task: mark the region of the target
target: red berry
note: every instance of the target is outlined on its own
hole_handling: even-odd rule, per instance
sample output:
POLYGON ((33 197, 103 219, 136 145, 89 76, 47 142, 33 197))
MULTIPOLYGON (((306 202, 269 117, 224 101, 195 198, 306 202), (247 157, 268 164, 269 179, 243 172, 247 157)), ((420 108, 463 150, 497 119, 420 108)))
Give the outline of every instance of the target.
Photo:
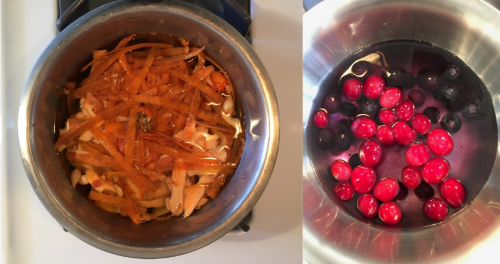
POLYGON ((360 98, 362 94, 362 88, 363 88, 362 84, 359 80, 351 78, 352 79, 348 79, 344 82, 343 89, 343 93, 346 99, 352 101, 354 101, 360 98))
POLYGON ((379 119, 382 124, 387 125, 391 125, 395 123, 396 121, 396 117, 393 111, 393 110, 385 108, 384 108, 379 111, 378 116, 379 119))
POLYGON ((424 212, 427 217, 432 219, 435 220, 440 220, 447 216, 448 212, 448 207, 445 202, 441 199, 436 197, 434 197, 425 201, 423 208, 424 212))
POLYGON ((407 149, 405 154, 405 158, 407 163, 412 166, 421 166, 423 165, 430 159, 431 155, 431 151, 429 147, 423 142, 419 141, 416 141, 410 145, 407 149))
POLYGON ((429 118, 425 115, 421 113, 417 113, 411 121, 411 126, 418 134, 422 135, 426 135, 430 132, 431 126, 431 122, 429 118))
POLYGON ((417 167, 409 166, 405 166, 402 171, 401 174, 401 178, 403 183, 406 187, 410 189, 414 189, 420 185, 422 177, 421 174, 420 169, 417 167))
POLYGON ((454 145, 453 141, 449 133, 443 129, 439 128, 438 128, 431 131, 428 136, 427 139, 428 144, 433 154, 437 156, 445 156, 449 154, 453 149, 454 145))
POLYGON ((359 151, 359 155, 360 159, 363 164, 363 165, 371 167, 376 166, 380 161, 382 157, 383 152, 382 147, 377 141, 370 139, 366 139, 360 146, 359 151))
POLYGON ((345 181, 340 181, 336 183, 333 188, 333 191, 336 197, 343 201, 349 201, 354 195, 354 191, 353 187, 349 182, 345 181))
POLYGON ((415 108, 414 103, 409 100, 405 99, 398 104, 395 109, 396 116, 399 121, 406 121, 404 122, 411 120, 414 114, 415 108))
POLYGON ((363 165, 361 165, 354 168, 351 174, 351 182, 354 189, 357 193, 364 194, 370 192, 373 188, 375 184, 377 179, 375 171, 371 168, 363 165))
POLYGON ((381 95, 385 88, 385 81, 381 76, 374 74, 366 78, 363 85, 363 92, 368 99, 372 99, 373 100, 378 99, 381 95))
POLYGON ((397 181, 393 178, 390 177, 382 179, 380 181, 376 183, 373 193, 376 198, 382 202, 386 202, 391 200, 394 199, 399 192, 399 185, 397 181))
POLYGON ((394 225, 398 223, 402 218, 402 212, 400 208, 395 202, 390 201, 380 205, 378 214, 380 219, 386 224, 390 225, 394 225))
POLYGON ((393 128, 395 140, 398 144, 404 145, 408 145, 414 141, 417 137, 416 132, 405 122, 397 122, 397 123, 393 125, 393 128))
POLYGON ((345 181, 349 179, 352 171, 351 167, 346 161, 342 160, 335 160, 331 165, 331 172, 334 177, 338 180, 341 181, 345 181))
POLYGON ((422 171, 422 176, 425 182, 431 185, 440 183, 449 173, 450 169, 449 163, 446 159, 438 157, 435 157, 431 159, 423 166, 422 171))
POLYGON ((357 202, 357 206, 358 210, 362 213, 362 215, 368 218, 373 218, 376 214, 377 216, 378 208, 378 202, 372 194, 364 194, 359 197, 357 202))
POLYGON ((380 106, 384 108, 392 108, 394 107, 401 101, 402 97, 402 93, 400 89, 392 87, 388 88, 384 91, 382 93, 379 100, 380 106))
POLYGON ((377 128, 376 122, 372 119, 366 116, 359 116, 354 119, 354 120, 351 125, 351 131, 353 135, 359 138, 363 139, 367 139, 372 137, 375 135, 377 128))
POLYGON ((328 113, 325 109, 318 109, 314 114, 314 124, 319 128, 324 128, 328 126, 330 119, 330 117, 328 113))
POLYGON ((395 138, 393 128, 389 126, 384 125, 380 125, 382 126, 379 126, 376 133, 376 137, 379 141, 381 143, 385 145, 391 145, 395 143, 395 138))
POLYGON ((440 192, 443 199, 447 202, 450 207, 455 208, 459 207, 465 202, 466 192, 464 187, 461 183, 461 182, 454 178, 446 178, 440 185, 440 192))

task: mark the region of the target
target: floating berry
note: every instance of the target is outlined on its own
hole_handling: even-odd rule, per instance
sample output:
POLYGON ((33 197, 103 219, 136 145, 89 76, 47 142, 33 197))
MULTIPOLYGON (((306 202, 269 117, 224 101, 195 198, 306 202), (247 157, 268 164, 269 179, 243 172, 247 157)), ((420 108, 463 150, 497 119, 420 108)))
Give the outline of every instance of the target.
POLYGON ((433 154, 437 156, 445 156, 449 154, 453 149, 454 145, 453 141, 449 133, 446 131, 442 129, 438 128, 433 130, 428 134, 427 141, 430 148, 433 154))
POLYGON ((349 179, 351 174, 352 170, 351 166, 345 161, 343 160, 335 160, 331 165, 331 172, 334 177, 338 180, 341 181, 345 181, 349 179))
POLYGON ((420 141, 416 141, 410 145, 407 149, 405 153, 405 159, 407 163, 411 166, 421 166, 423 165, 430 159, 431 155, 431 151, 429 147, 423 142, 420 141))
POLYGON ((440 118, 440 111, 435 107, 431 107, 433 106, 426 108, 423 113, 429 118, 432 124, 434 124, 438 122, 440 118))
POLYGON ((443 116, 440 123, 442 128, 448 132, 451 133, 455 133, 459 131, 462 125, 462 122, 460 118, 457 114, 453 113, 447 113, 447 114, 443 116))
POLYGON ((400 121, 406 121, 404 122, 411 120, 414 114, 415 108, 414 104, 409 100, 405 99, 406 100, 403 100, 396 106, 395 111, 396 118, 400 121))
POLYGON ((459 88, 456 84, 452 83, 443 83, 437 90, 433 92, 433 95, 435 99, 444 103, 447 107, 451 107, 451 104, 456 100, 459 93, 459 88))
POLYGON ((378 202, 375 197, 371 194, 364 194, 359 197, 357 203, 357 207, 363 216, 368 218, 372 218, 377 215, 379 205, 378 202))
POLYGON ((407 72, 409 73, 405 73, 402 77, 403 77, 401 81, 401 85, 400 86, 404 89, 411 89, 415 87, 416 83, 415 76, 411 73, 407 72))
POLYGON ((375 74, 373 74, 366 78, 364 82, 363 87, 363 93, 368 99, 372 99, 373 100, 378 99, 384 90, 385 88, 385 83, 384 79, 380 76, 375 74))
POLYGON ((335 131, 328 127, 320 130, 317 136, 317 137, 316 141, 319 148, 325 150, 331 148, 335 146, 335 136, 336 138, 335 131))
POLYGON ((334 114, 338 112, 343 109, 343 104, 341 99, 340 96, 337 96, 332 94, 328 94, 324 97, 323 102, 323 106, 326 111, 331 114, 334 114))
POLYGON ((371 139, 367 139, 360 145, 359 152, 359 156, 361 161, 365 166, 372 167, 378 165, 381 159, 383 154, 383 150, 382 147, 379 142, 376 141, 371 139))
POLYGON ((401 68, 392 68, 388 70, 383 74, 386 76, 387 81, 387 85, 388 87, 392 87, 401 86, 404 80, 406 72, 405 69, 401 68))
POLYGON ((373 192, 374 196, 380 201, 382 202, 386 202, 391 200, 394 199, 399 192, 399 186, 398 182, 394 179, 390 177, 386 178, 384 178, 377 182, 374 187, 373 192))
POLYGON ((448 176, 450 170, 450 166, 448 161, 446 159, 438 157, 435 157, 431 159, 423 166, 422 171, 422 177, 425 182, 431 185, 435 184, 439 184, 442 180, 448 176))
POLYGON ((364 194, 370 192, 373 188, 375 184, 377 179, 375 171, 371 168, 363 165, 361 165, 356 167, 352 170, 351 177, 351 182, 354 189, 357 193, 364 194))
POLYGON ((354 119, 354 120, 351 126, 351 131, 353 135, 357 137, 362 139, 366 139, 370 138, 374 136, 376 132, 377 126, 374 120, 369 117, 365 116, 359 116, 354 119))
POLYGON ((382 126, 379 126, 376 133, 376 137, 380 143, 384 144, 385 145, 391 145, 395 143, 395 138, 393 130, 393 128, 389 126, 384 125, 380 125, 382 126))
POLYGON ((435 220, 440 220, 447 216, 448 212, 448 207, 442 199, 435 197, 434 197, 425 201, 423 208, 425 215, 429 218, 435 220))
POLYGON ((378 103, 372 100, 367 100, 360 103, 360 114, 365 114, 373 118, 376 116, 379 111, 380 107, 378 103))
POLYGON ((460 67, 458 65, 454 64, 449 64, 446 69, 446 70, 443 75, 446 79, 455 81, 460 79, 462 76, 462 71, 460 67))
POLYGON ((328 113, 325 109, 318 109, 314 114, 314 124, 319 128, 324 128, 328 126, 330 119, 330 117, 328 113))
POLYGON ((387 125, 391 125, 395 123, 396 121, 396 117, 393 111, 393 110, 385 108, 384 108, 380 110, 378 114, 378 118, 382 124, 387 125))
POLYGON ((344 181, 338 181, 333 187, 333 191, 336 197, 341 200, 344 201, 349 201, 354 195, 354 191, 353 187, 350 182, 344 181))
POLYGON ((359 110, 357 106, 355 104, 348 102, 344 102, 344 106, 342 110, 339 112, 343 115, 350 118, 354 117, 357 115, 358 115, 359 110))
POLYGON ((345 119, 340 120, 338 126, 339 129, 342 130, 350 131, 350 128, 353 120, 349 118, 345 118, 345 119))
POLYGON ((402 182, 398 181, 399 189, 399 190, 398 194, 394 197, 393 201, 404 200, 408 195, 408 189, 402 182))
POLYGON ((400 208, 395 202, 390 201, 380 205, 378 214, 380 219, 386 224, 390 225, 394 225, 398 223, 402 218, 402 212, 400 208))
POLYGON ((435 194, 435 192, 432 186, 431 186, 424 181, 421 181, 420 185, 414 190, 415 194, 420 200, 424 201, 428 199, 433 197, 435 194))
POLYGON ((466 196, 466 192, 464 187, 461 182, 454 178, 449 178, 445 179, 440 185, 440 193, 444 201, 446 201, 449 206, 453 208, 457 208, 461 206, 465 201, 466 196))
POLYGON ((417 85, 423 89, 425 90, 432 91, 436 90, 438 88, 439 78, 439 77, 435 71, 429 70, 422 70, 417 74, 416 81, 417 85))
POLYGON ((412 128, 419 134, 422 135, 426 135, 430 132, 431 128, 431 122, 429 118, 424 114, 418 113, 413 118, 410 123, 412 128))
POLYGON ((418 187, 420 185, 422 177, 421 174, 420 169, 417 167, 409 166, 405 166, 402 171, 401 174, 401 178, 403 183, 406 187, 410 189, 414 189, 418 187))
MULTIPOLYGON (((358 166, 362 165, 361 160, 360 162, 359 154, 353 154, 349 159, 349 161, 348 162, 352 169, 353 168, 354 168, 358 166)), ((352 176, 352 173, 351 174, 352 176)))
POLYGON ((361 77, 368 73, 370 69, 370 66, 368 62, 364 61, 359 61, 352 66, 352 71, 356 76, 361 77))
POLYGON ((351 133, 343 130, 339 130, 335 137, 335 145, 338 150, 343 151, 349 150, 351 146, 354 140, 354 139, 351 133))
POLYGON ((405 122, 397 122, 397 123, 393 125, 393 128, 395 140, 398 144, 404 145, 408 145, 414 141, 416 141, 415 140, 417 136, 415 131, 405 122))
POLYGON ((346 99, 350 101, 354 101, 360 98, 362 94, 363 85, 362 84, 359 80, 352 78, 350 78, 345 81, 343 85, 343 93, 346 99))
POLYGON ((476 119, 481 116, 482 110, 482 105, 481 100, 477 99, 467 101, 464 109, 462 109, 462 114, 464 118, 473 120, 476 119))
POLYGON ((411 89, 408 95, 409 100, 413 102, 415 106, 415 107, 419 107, 423 105, 425 102, 425 95, 421 90, 417 89, 411 89))
POLYGON ((379 100, 380 106, 384 108, 392 108, 394 107, 401 101, 402 97, 402 93, 400 89, 394 87, 390 87, 383 91, 382 93, 379 100))

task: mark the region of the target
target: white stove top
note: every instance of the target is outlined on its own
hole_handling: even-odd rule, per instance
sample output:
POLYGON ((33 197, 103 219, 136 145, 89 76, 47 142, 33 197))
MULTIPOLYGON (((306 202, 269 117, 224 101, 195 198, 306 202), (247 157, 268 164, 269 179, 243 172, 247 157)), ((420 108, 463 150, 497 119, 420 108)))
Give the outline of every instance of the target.
POLYGON ((0 254, 1 263, 119 263, 216 263, 302 263, 302 149, 301 114, 302 96, 302 52, 301 48, 302 26, 302 1, 276 0, 252 0, 252 28, 253 46, 265 65, 273 81, 279 102, 281 136, 278 159, 272 177, 266 190, 254 209, 250 232, 240 235, 228 235, 206 247, 191 253, 165 260, 140 260, 117 256, 94 248, 67 232, 50 216, 36 196, 25 174, 20 155, 17 136, 17 120, 18 106, 24 84, 34 63, 44 49, 56 35, 57 4, 55 0, 4 0, 0 8, 1 33, 0 96, 0 174, 1 247, 0 254))

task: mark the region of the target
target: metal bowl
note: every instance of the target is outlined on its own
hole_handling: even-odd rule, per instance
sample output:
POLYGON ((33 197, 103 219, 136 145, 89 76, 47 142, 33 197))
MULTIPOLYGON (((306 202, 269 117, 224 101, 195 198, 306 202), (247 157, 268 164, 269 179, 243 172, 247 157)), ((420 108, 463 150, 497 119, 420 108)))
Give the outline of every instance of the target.
POLYGON ((277 102, 271 81, 262 63, 245 39, 229 25, 211 13, 192 5, 177 1, 164 1, 160 3, 140 4, 147 1, 119 1, 101 7, 81 17, 60 33, 45 50, 36 63, 26 83, 20 104, 18 134, 24 166, 32 186, 42 203, 56 220, 71 233, 92 246, 118 255, 141 258, 161 258, 184 254, 208 245, 230 231, 248 214, 262 194, 271 175, 276 159, 279 135, 277 102), (54 139, 54 116, 58 97, 53 89, 61 86, 93 49, 132 33, 154 32, 158 34, 170 34, 184 38, 198 46, 206 45, 206 53, 224 68, 233 82, 240 106, 245 114, 247 141, 240 164, 232 178, 215 200, 187 219, 178 219, 172 222, 153 221, 138 226, 116 214, 109 214, 92 205, 84 195, 80 195, 71 185, 68 177, 59 162, 60 156, 52 150, 54 139))
MULTIPOLYGON (((500 41, 497 36, 500 32, 500 12, 486 2, 477 0, 472 1, 448 0, 439 1, 375 0, 339 0, 322 2, 304 14, 303 53, 303 201, 304 259, 310 263, 334 262, 339 263, 415 263, 419 262, 450 263, 487 261, 495 252, 496 245, 500 242, 500 168, 498 164, 498 116, 499 102, 500 41), (320 105, 328 82, 340 63, 348 59, 353 54, 375 44, 394 40, 412 40, 426 42, 454 53, 472 69, 482 80, 492 97, 492 106, 495 110, 493 133, 463 134, 463 140, 472 146, 465 151, 455 150, 457 154, 450 164, 457 164, 466 179, 484 178, 485 184, 479 183, 471 188, 477 188, 477 196, 462 210, 442 222, 417 228, 385 228, 359 218, 348 212, 342 204, 334 199, 330 190, 333 180, 325 168, 332 156, 318 153, 311 124, 311 113, 320 105)), ((474 124, 463 124, 468 128, 474 124)))

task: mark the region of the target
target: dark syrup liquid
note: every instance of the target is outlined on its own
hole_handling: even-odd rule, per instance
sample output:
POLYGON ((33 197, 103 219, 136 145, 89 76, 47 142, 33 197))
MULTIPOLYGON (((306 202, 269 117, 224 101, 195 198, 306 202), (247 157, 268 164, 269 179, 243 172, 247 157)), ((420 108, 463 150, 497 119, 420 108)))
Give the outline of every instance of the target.
MULTIPOLYGON (((410 189, 406 198, 397 202, 403 213, 403 219, 394 226, 385 225, 377 216, 371 219, 363 217, 355 205, 360 195, 356 193, 350 201, 344 203, 334 196, 332 188, 336 181, 330 173, 330 164, 339 158, 348 161, 351 155, 358 153, 359 147, 364 140, 356 139, 349 150, 343 152, 336 149, 322 150, 316 145, 316 137, 319 131, 311 121, 308 127, 310 154, 314 169, 323 188, 330 198, 335 201, 337 205, 359 220, 381 228, 394 230, 422 228, 428 226, 438 224, 451 218, 467 207, 481 191, 491 172, 495 160, 497 147, 497 125, 491 96, 479 77, 462 61, 451 53, 440 48, 424 43, 405 41, 397 41, 379 44, 363 50, 350 57, 340 64, 322 83, 317 97, 314 101, 311 117, 315 110, 322 107, 322 100, 325 95, 331 93, 341 95, 343 82, 349 78, 356 78, 363 82, 369 74, 376 74, 383 76, 387 70, 397 68, 403 68, 406 72, 416 76, 419 71, 427 69, 436 71, 439 76, 443 74, 449 64, 457 64, 461 69, 463 75, 459 82, 460 91, 458 95, 461 99, 449 104, 435 99, 432 92, 422 89, 415 83, 409 88, 403 89, 403 99, 407 99, 409 91, 416 88, 424 92, 426 99, 424 105, 415 108, 415 113, 422 113, 426 107, 433 106, 439 109, 441 119, 446 113, 455 112, 462 120, 463 124, 459 131, 451 135, 454 142, 454 150, 444 158, 450 162, 450 172, 448 176, 460 180, 466 189, 467 194, 465 204, 455 209, 449 207, 448 216, 440 221, 431 220, 424 215, 423 210, 424 201, 419 200, 415 195, 414 190, 410 189), (481 115, 473 119, 463 117, 462 110, 465 105, 464 100, 476 98, 481 101, 481 115), (358 61, 368 61, 370 66, 369 73, 357 78, 349 69, 358 61)), ((384 153, 380 163, 372 169, 376 171, 378 180, 387 177, 392 177, 401 182, 401 169, 407 165, 404 158, 405 147, 396 143, 390 146, 382 145, 384 153)), ((331 114, 330 126, 335 132, 339 131, 339 121, 346 118, 342 113, 331 114)), ((441 197, 439 190, 439 185, 433 185, 435 192, 435 197, 441 197)), ((431 129, 441 128, 441 123, 432 124, 431 129)), ((356 104, 366 100, 363 96, 356 104)))

